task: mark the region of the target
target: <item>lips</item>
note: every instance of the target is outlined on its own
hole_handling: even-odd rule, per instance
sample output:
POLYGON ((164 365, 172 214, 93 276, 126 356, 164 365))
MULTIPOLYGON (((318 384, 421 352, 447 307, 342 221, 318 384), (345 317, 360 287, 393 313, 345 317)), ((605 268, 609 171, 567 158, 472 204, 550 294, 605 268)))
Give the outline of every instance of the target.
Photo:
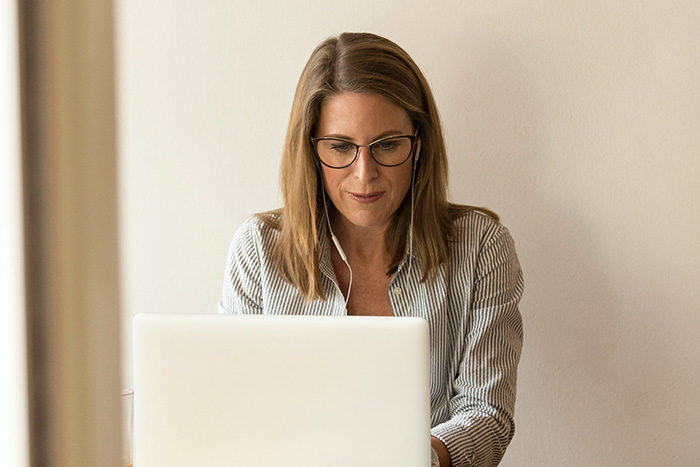
POLYGON ((383 196, 384 192, 362 193, 348 192, 348 196, 355 201, 361 203, 366 204, 375 202, 383 196))

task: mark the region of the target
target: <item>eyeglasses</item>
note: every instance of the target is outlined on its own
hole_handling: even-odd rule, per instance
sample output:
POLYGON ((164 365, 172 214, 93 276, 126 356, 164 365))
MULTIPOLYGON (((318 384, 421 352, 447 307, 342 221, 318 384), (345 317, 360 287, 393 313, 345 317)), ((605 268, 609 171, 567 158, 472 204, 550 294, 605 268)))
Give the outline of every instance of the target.
POLYGON ((393 167, 403 164, 410 157, 416 135, 399 135, 379 139, 367 145, 358 145, 349 141, 328 137, 312 138, 311 142, 315 152, 321 163, 330 168, 341 169, 349 166, 356 161, 360 147, 368 147, 372 158, 380 165, 386 167, 393 167))

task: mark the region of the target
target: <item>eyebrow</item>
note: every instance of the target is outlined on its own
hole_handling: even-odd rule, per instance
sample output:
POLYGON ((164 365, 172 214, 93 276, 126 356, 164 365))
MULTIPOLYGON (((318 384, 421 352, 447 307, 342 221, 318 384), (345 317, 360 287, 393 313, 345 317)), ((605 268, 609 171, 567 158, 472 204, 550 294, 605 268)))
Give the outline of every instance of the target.
MULTIPOLYGON (((396 136, 408 134, 398 130, 388 130, 376 136, 369 144, 376 141, 386 137, 392 136, 396 136)), ((329 138, 335 138, 345 140, 352 142, 355 142, 355 140, 347 135, 333 133, 335 134, 326 135, 322 137, 329 138)))

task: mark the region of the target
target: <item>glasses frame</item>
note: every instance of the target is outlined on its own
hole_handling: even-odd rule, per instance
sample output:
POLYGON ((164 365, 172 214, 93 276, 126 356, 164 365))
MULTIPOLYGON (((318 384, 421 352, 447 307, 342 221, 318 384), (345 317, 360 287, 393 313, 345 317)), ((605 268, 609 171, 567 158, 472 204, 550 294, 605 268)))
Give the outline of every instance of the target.
POLYGON ((415 140, 417 137, 418 130, 414 135, 393 135, 381 138, 365 145, 359 145, 353 142, 341 138, 331 137, 326 137, 310 138, 310 139, 314 153, 319 162, 325 166, 332 169, 343 169, 352 165, 357 159, 360 148, 365 147, 369 148, 370 155, 375 162, 381 166, 386 167, 396 167, 402 165, 410 158, 413 153, 415 140), (322 160, 317 150, 317 141, 327 140, 340 141, 355 146, 356 150, 352 161, 345 165, 340 167, 337 167, 329 165, 322 160), (409 138, 411 145, 408 155, 402 162, 389 165, 379 162, 375 157, 372 150, 372 146, 387 140, 401 137, 409 138))

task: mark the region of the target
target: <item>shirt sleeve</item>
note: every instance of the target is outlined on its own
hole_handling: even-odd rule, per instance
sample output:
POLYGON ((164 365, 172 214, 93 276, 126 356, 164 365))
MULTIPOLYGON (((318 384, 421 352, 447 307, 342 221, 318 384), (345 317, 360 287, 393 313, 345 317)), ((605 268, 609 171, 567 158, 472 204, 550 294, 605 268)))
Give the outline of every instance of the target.
POLYGON ((500 461, 514 433, 513 415, 515 402, 517 367, 521 354, 523 334, 521 317, 518 306, 523 290, 523 277, 512 239, 506 228, 501 226, 498 231, 485 243, 477 257, 469 303, 465 304, 466 322, 466 344, 457 375, 453 383, 453 396, 450 402, 450 419, 432 429, 432 434, 447 445, 453 467, 477 466, 481 467, 496 466, 500 461))
POLYGON ((262 284, 260 260, 260 254, 262 247, 261 236, 254 219, 249 219, 239 229, 234 236, 229 249, 225 270, 222 292, 222 298, 218 304, 218 311, 222 314, 260 314, 262 309, 262 284))

